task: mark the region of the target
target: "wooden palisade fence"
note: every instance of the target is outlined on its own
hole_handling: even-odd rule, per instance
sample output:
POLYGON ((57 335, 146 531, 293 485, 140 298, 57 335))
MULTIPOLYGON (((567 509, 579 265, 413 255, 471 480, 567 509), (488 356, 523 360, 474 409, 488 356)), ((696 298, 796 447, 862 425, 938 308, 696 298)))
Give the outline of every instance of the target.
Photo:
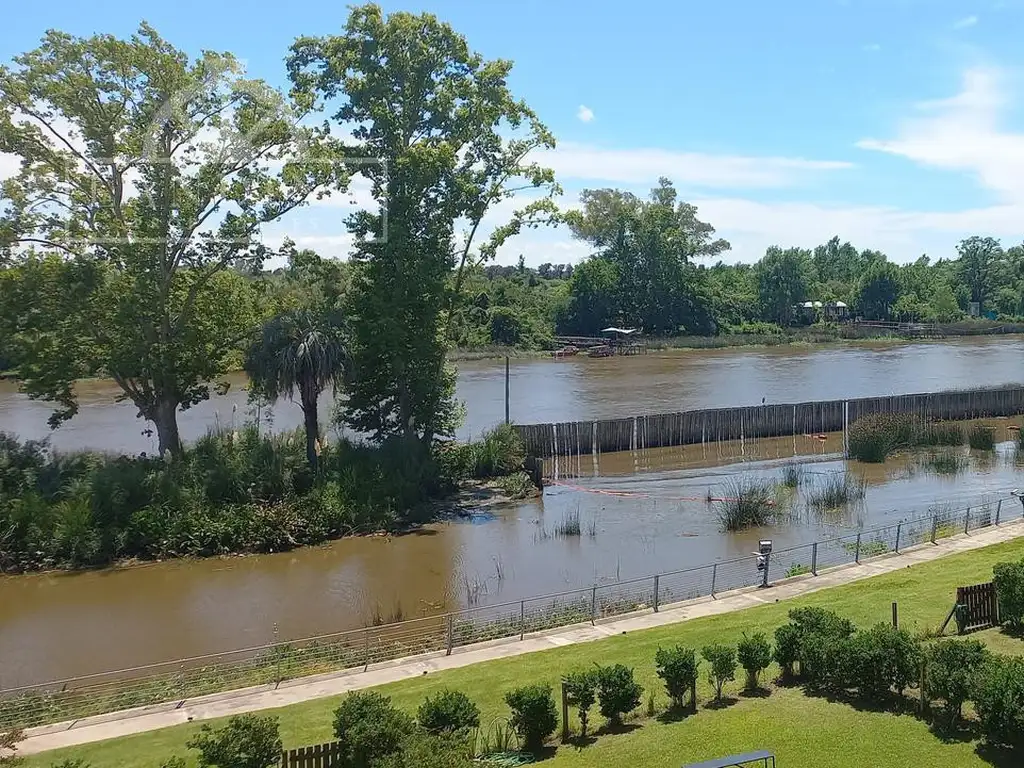
POLYGON ((1012 387, 887 396, 881 397, 699 410, 616 419, 521 425, 515 427, 524 442, 528 455, 540 458, 581 455, 737 440, 843 431, 862 416, 878 413, 906 413, 920 417, 923 421, 958 420, 1024 414, 1024 387, 1012 387))
POLYGON ((282 752, 280 768, 330 768, 340 761, 341 753, 341 742, 337 741, 294 749, 282 752))

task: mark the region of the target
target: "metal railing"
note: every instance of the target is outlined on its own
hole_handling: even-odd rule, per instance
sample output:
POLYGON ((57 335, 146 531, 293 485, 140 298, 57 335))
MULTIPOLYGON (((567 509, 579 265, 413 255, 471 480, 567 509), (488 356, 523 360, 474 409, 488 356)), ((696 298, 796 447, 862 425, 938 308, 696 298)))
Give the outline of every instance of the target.
MULTIPOLYGON (((0 728, 38 726, 149 705, 179 706, 187 699, 255 686, 277 686, 286 681, 318 674, 367 668, 373 664, 429 652, 451 654, 454 649, 483 641, 520 638, 536 632, 643 610, 658 611, 668 605, 762 584, 765 575, 757 570, 755 554, 751 556, 629 580, 544 595, 498 605, 482 606, 395 623, 147 665, 0 691, 0 728)), ((805 573, 815 576, 826 570, 1021 518, 1024 504, 1018 509, 1015 496, 949 511, 936 511, 891 525, 773 552, 766 563, 769 580, 805 573)))

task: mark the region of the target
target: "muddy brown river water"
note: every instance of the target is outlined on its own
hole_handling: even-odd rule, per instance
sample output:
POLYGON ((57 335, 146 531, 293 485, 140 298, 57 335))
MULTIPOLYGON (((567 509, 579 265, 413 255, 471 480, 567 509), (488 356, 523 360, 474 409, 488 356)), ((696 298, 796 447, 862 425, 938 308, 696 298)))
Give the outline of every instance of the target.
MULTIPOLYGON (((780 548, 890 523, 938 506, 949 507, 1001 496, 1024 484, 1024 464, 1015 447, 1017 420, 995 420, 999 448, 993 457, 962 452, 968 465, 956 476, 934 474, 915 457, 901 456, 883 465, 863 465, 840 458, 841 436, 784 438, 602 455, 560 468, 559 481, 538 498, 400 536, 351 539, 316 548, 266 556, 170 562, 76 574, 39 574, 0 578, 0 682, 1 688, 262 644, 282 640, 364 626, 375 618, 408 618, 465 606, 470 598, 481 606, 747 555, 759 536, 771 536, 780 548), (779 527, 725 535, 707 495, 722 495, 739 476, 779 477, 794 455, 804 468, 804 486, 789 501, 793 513, 779 527), (838 514, 818 515, 807 507, 807 497, 817 484, 846 471, 866 482, 865 497, 838 514), (578 512, 585 534, 568 538, 549 535, 558 522, 578 512)), ((953 342, 856 347, 691 352, 605 360, 513 361, 512 417, 521 421, 593 418, 702 407, 875 395, 1019 382, 1024 378, 1024 340, 1017 337, 953 342)), ((110 387, 98 381, 82 387, 83 413, 53 436, 61 449, 148 450, 151 439, 140 434, 131 406, 110 403, 110 387)), ((497 361, 461 364, 458 393, 467 402, 467 433, 476 433, 503 417, 503 365, 497 361)), ((0 429, 34 438, 45 434, 45 406, 27 401, 0 381, 0 429)), ((194 437, 216 420, 242 419, 245 394, 228 394, 183 415, 183 433, 194 437)), ((295 423, 298 407, 286 403, 276 408, 275 428, 295 423)))

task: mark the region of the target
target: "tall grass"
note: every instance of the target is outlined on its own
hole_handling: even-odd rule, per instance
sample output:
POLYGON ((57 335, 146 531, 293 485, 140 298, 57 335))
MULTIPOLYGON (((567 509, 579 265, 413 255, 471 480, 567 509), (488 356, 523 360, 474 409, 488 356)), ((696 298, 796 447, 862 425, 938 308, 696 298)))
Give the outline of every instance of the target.
POLYGON ((803 467, 796 463, 790 463, 784 467, 781 481, 783 486, 794 489, 799 487, 803 479, 803 467))
POLYGON ((921 429, 915 444, 927 446, 959 446, 964 444, 965 437, 963 428, 959 425, 947 422, 938 422, 924 425, 921 429))
POLYGON ((960 425, 947 422, 921 423, 913 414, 873 414, 857 420, 850 428, 849 434, 850 456, 865 462, 883 462, 894 452, 914 446, 961 446, 966 441, 974 447, 977 440, 980 450, 992 450, 994 446, 994 435, 989 427, 977 424, 966 433, 960 425))
POLYGON ((566 513, 561 520, 554 527, 553 532, 554 536, 563 538, 578 537, 582 536, 582 530, 580 514, 580 509, 566 513))
POLYGON ((842 508, 851 502, 862 499, 866 491, 865 482, 860 478, 846 474, 830 476, 823 482, 815 486, 808 496, 808 504, 817 510, 833 510, 842 508))
POLYGON ((938 474, 951 475, 956 475, 966 470, 968 463, 966 457, 956 454, 948 452, 936 452, 922 458, 920 463, 925 468, 938 474))
POLYGON ((972 427, 968 432, 968 442, 972 450, 991 451, 995 449, 995 432, 993 428, 979 424, 972 427))
POLYGON ((723 500, 717 503, 717 513, 723 529, 727 531, 734 531, 767 525, 774 521, 776 514, 774 495, 774 487, 769 481, 758 479, 744 479, 727 484, 723 492, 723 500))

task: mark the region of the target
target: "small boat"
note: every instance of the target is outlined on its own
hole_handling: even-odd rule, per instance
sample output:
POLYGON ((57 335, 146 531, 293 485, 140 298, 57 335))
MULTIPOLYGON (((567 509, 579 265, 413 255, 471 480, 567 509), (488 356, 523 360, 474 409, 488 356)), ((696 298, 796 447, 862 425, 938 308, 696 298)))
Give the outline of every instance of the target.
POLYGON ((601 345, 599 346, 591 347, 588 351, 588 357, 597 358, 609 357, 613 355, 614 351, 610 345, 601 345))
POLYGON ((580 351, 579 348, 573 345, 567 345, 559 349, 551 352, 552 356, 557 359, 574 356, 580 351))

